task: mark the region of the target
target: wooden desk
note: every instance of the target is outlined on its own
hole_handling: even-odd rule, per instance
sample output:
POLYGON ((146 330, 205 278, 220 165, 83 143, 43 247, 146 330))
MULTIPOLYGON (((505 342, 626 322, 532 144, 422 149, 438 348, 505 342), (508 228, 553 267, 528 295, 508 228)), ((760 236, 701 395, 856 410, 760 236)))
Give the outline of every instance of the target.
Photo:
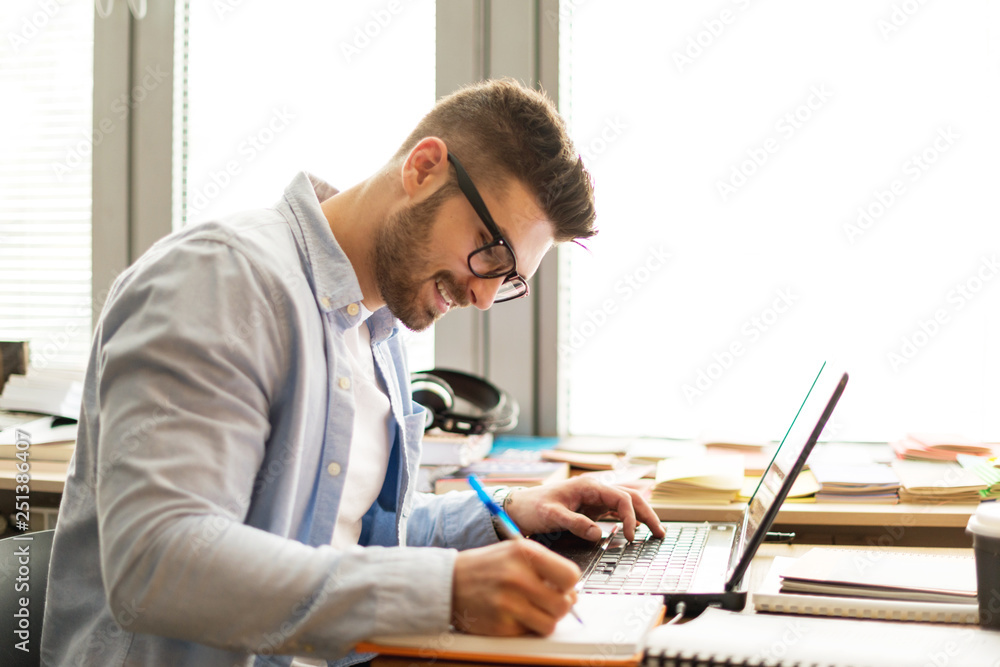
MULTIPOLYGON (((752 593, 759 588, 764 581, 773 563, 774 558, 779 556, 796 557, 801 556, 814 546, 799 544, 792 545, 775 544, 763 544, 759 550, 752 563, 747 576, 747 584, 751 594, 747 606, 742 613, 753 614, 752 593)), ((400 667, 421 664, 436 664, 445 667, 482 667, 485 663, 460 662, 429 659, 425 661, 419 659, 379 656, 372 661, 373 667, 400 667)), ((972 553, 971 549, 957 548, 907 547, 871 547, 880 551, 893 552, 915 552, 948 555, 968 555, 972 553)), ((835 546, 831 548, 852 548, 835 546)))
MULTIPOLYGON (((796 532, 796 542, 811 544, 833 544, 889 547, 894 546, 971 547, 971 539, 965 533, 965 526, 978 504, 919 504, 905 503, 894 505, 818 502, 820 503, 786 503, 778 513, 774 529, 783 532, 796 532)), ((699 521, 740 521, 746 503, 735 503, 728 505, 653 505, 660 520, 699 521)))

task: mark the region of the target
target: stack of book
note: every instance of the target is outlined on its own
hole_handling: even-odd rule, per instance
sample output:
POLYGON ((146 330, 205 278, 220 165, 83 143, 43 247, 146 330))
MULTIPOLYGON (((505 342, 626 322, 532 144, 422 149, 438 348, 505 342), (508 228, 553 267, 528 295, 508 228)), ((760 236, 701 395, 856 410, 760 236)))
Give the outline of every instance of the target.
POLYGON ((451 473, 437 478, 434 482, 434 494, 442 494, 452 491, 463 491, 471 488, 468 482, 469 475, 476 475, 486 487, 509 486, 534 486, 568 479, 570 470, 568 463, 531 460, 505 459, 486 459, 460 468, 451 473))
POLYGON ((488 432, 476 435, 464 435, 446 432, 434 429, 425 433, 422 442, 421 459, 417 482, 417 490, 423 492, 433 492, 436 480, 453 474, 462 467, 484 459, 490 454, 493 443, 493 434, 488 432))
POLYGON ((836 549, 818 547, 812 549, 785 569, 781 575, 780 592, 826 595, 848 595, 856 597, 968 604, 976 604, 977 584, 974 557, 913 553, 895 553, 883 551, 836 549))
POLYGON ((737 499, 745 484, 743 456, 737 455, 707 455, 700 457, 680 457, 661 460, 657 465, 655 481, 652 492, 652 501, 673 504, 683 503, 702 504, 728 504, 737 499))
POLYGON ((744 464, 745 474, 749 476, 761 476, 771 462, 777 450, 777 444, 762 438, 748 438, 717 433, 713 434, 702 434, 700 441, 707 454, 712 455, 741 454, 744 458, 744 464))
POLYGON ((564 462, 573 468, 585 470, 613 470, 622 464, 624 455, 629 445, 629 440, 625 438, 578 436, 569 436, 560 440, 555 447, 541 451, 541 458, 548 461, 559 462, 564 462))
POLYGON ((752 596, 756 611, 898 620, 971 624, 978 623, 977 584, 974 556, 970 555, 952 555, 880 550, 829 548, 818 547, 797 558, 776 557, 769 574, 752 596))
POLYGON ((890 443, 898 458, 906 460, 945 461, 956 461, 959 454, 977 456, 990 456, 994 453, 991 447, 958 434, 944 434, 910 433, 899 440, 890 443))
POLYGON ((889 465, 876 463, 864 464, 855 463, 841 464, 828 460, 820 460, 809 464, 820 487, 816 495, 816 501, 862 503, 895 504, 899 501, 898 493, 900 486, 899 478, 889 465))
POLYGON ((74 452, 77 433, 77 420, 58 417, 40 417, 31 414, 29 419, 23 422, 14 416, 27 413, 4 413, 0 425, 14 421, 19 422, 4 428, 0 427, 0 459, 20 459, 16 454, 26 452, 31 461, 49 461, 68 462, 74 452), (31 443, 27 446, 17 447, 18 441, 31 443))
POLYGON ((895 460, 891 465, 900 482, 899 497, 902 502, 947 503, 975 503, 981 500, 981 491, 988 488, 989 484, 971 470, 962 466, 956 462, 935 462, 929 461, 895 460))

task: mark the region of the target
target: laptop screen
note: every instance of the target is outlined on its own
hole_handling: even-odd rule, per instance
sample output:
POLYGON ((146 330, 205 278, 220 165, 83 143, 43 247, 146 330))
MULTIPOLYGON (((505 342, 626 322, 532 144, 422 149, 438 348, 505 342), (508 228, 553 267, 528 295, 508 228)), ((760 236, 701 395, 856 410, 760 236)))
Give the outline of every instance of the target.
POLYGON ((809 390, 750 501, 744 518, 743 537, 739 562, 729 583, 737 586, 753 556, 773 522, 795 479, 801 471, 843 391, 848 378, 847 374, 834 370, 824 363, 809 390))

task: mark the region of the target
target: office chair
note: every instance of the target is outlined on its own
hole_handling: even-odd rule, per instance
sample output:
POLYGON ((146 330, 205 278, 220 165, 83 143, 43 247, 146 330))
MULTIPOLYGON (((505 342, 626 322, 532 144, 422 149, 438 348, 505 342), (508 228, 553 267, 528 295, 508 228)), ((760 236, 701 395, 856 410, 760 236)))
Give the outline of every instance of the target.
POLYGON ((0 664, 9 667, 37 667, 40 663, 40 644, 49 564, 54 530, 47 530, 0 539, 0 639, 0 664), (15 631, 27 629, 27 644, 22 643, 24 635, 19 636, 15 631), (24 575, 20 569, 24 564, 27 560, 28 573, 24 575), (27 606, 21 606, 22 598, 27 602, 27 606), (27 651, 19 650, 18 646, 27 647, 27 651), (22 628, 26 621, 28 627, 22 628), (23 554, 27 547, 27 555, 23 554))

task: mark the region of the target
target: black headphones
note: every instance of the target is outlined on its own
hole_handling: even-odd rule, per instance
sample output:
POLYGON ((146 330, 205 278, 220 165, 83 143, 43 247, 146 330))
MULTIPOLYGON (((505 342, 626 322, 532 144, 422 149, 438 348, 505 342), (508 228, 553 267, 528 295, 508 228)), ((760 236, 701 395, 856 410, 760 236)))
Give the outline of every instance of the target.
POLYGON ((438 428, 444 431, 468 435, 476 435, 487 432, 500 432, 510 430, 517 425, 519 410, 517 402, 505 392, 486 380, 454 370, 433 369, 411 374, 411 388, 413 400, 427 408, 428 416, 425 429, 438 428), (465 414, 456 411, 456 399, 465 401, 477 410, 478 414, 465 414))

